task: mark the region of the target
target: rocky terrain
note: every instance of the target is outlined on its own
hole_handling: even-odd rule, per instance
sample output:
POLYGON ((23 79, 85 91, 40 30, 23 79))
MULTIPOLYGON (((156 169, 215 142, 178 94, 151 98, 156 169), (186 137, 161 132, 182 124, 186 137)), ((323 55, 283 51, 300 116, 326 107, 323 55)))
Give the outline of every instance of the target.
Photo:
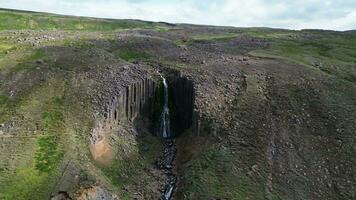
POLYGON ((159 23, 129 20, 98 19, 6 10, 0 11, 0 199, 56 199, 165 199, 166 194, 171 193, 174 199, 356 199, 356 193, 356 37, 353 31, 342 32, 315 30, 304 30, 298 31, 263 28, 238 28, 159 23), (171 133, 174 139, 163 139, 158 129, 164 101, 164 90, 161 75, 167 78, 171 133))

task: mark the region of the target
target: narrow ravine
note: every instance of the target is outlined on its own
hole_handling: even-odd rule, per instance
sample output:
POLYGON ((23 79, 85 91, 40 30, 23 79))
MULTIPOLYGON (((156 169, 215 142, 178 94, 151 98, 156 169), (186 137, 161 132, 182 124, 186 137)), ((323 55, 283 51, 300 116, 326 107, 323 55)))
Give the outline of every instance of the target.
POLYGON ((157 167, 165 173, 166 177, 166 182, 164 188, 162 188, 162 195, 161 200, 169 200, 173 199, 173 195, 176 188, 177 177, 173 171, 174 167, 175 160, 177 149, 176 151, 176 147, 175 140, 172 138, 170 130, 170 119, 168 101, 168 87, 166 79, 161 75, 163 81, 164 89, 164 102, 162 111, 161 115, 160 124, 159 134, 163 140, 163 151, 157 162, 157 167))
POLYGON ((175 140, 173 139, 164 139, 164 146, 162 154, 158 160, 157 165, 157 167, 161 170, 163 170, 167 178, 166 177, 166 182, 164 188, 162 188, 162 200, 169 200, 173 199, 173 195, 175 190, 176 190, 176 185, 177 179, 176 175, 173 170, 174 169, 176 153, 176 147, 175 140))

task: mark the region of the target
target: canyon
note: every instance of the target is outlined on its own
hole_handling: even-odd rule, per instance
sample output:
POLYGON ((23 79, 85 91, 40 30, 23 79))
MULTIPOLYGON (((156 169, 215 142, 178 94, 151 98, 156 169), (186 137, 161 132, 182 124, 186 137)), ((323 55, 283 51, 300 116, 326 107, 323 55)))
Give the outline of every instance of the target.
POLYGON ((0 9, 0 199, 102 200, 129 199, 310 199, 354 199, 356 195, 356 114, 356 49, 356 36, 351 32, 316 30, 287 30, 283 29, 223 27, 126 20, 99 19, 0 9))

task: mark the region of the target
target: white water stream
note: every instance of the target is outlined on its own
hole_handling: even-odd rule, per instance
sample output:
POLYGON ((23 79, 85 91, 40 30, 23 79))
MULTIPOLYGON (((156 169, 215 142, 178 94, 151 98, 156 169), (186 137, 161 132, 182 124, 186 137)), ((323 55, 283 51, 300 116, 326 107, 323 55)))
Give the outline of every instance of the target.
POLYGON ((161 114, 160 125, 160 133, 163 138, 169 138, 171 137, 170 130, 170 119, 168 103, 168 86, 165 78, 161 75, 160 75, 163 81, 164 89, 164 100, 163 109, 161 114))

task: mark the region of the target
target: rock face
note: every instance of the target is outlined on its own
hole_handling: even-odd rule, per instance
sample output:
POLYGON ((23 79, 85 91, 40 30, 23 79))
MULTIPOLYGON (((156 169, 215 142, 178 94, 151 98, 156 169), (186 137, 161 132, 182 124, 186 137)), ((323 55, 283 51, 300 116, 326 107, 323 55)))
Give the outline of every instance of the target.
POLYGON ((98 115, 95 126, 92 131, 90 135, 91 147, 91 152, 94 158, 95 159, 100 161, 105 162, 109 161, 111 156, 110 148, 105 140, 106 134, 112 130, 115 126, 122 125, 133 122, 137 116, 144 115, 144 114, 148 115, 151 113, 154 94, 155 94, 156 86, 155 82, 149 78, 145 78, 138 81, 127 86, 123 89, 117 92, 116 91, 116 95, 109 95, 111 96, 107 99, 111 100, 105 104, 106 108, 100 113, 98 115))
POLYGON ((177 77, 172 79, 170 86, 171 90, 171 96, 173 107, 175 108, 171 118, 171 127, 174 135, 178 135, 188 128, 192 127, 193 112, 194 104, 194 86, 192 81, 185 77, 177 77))
POLYGON ((154 96, 155 90, 155 83, 152 79, 147 78, 131 84, 125 88, 117 92, 117 95, 113 95, 108 99, 112 99, 106 103, 106 108, 100 113, 98 117, 97 126, 93 130, 91 134, 91 142, 95 144, 100 137, 102 131, 120 123, 131 122, 140 115, 144 113, 148 114, 152 106, 152 100, 154 96))

